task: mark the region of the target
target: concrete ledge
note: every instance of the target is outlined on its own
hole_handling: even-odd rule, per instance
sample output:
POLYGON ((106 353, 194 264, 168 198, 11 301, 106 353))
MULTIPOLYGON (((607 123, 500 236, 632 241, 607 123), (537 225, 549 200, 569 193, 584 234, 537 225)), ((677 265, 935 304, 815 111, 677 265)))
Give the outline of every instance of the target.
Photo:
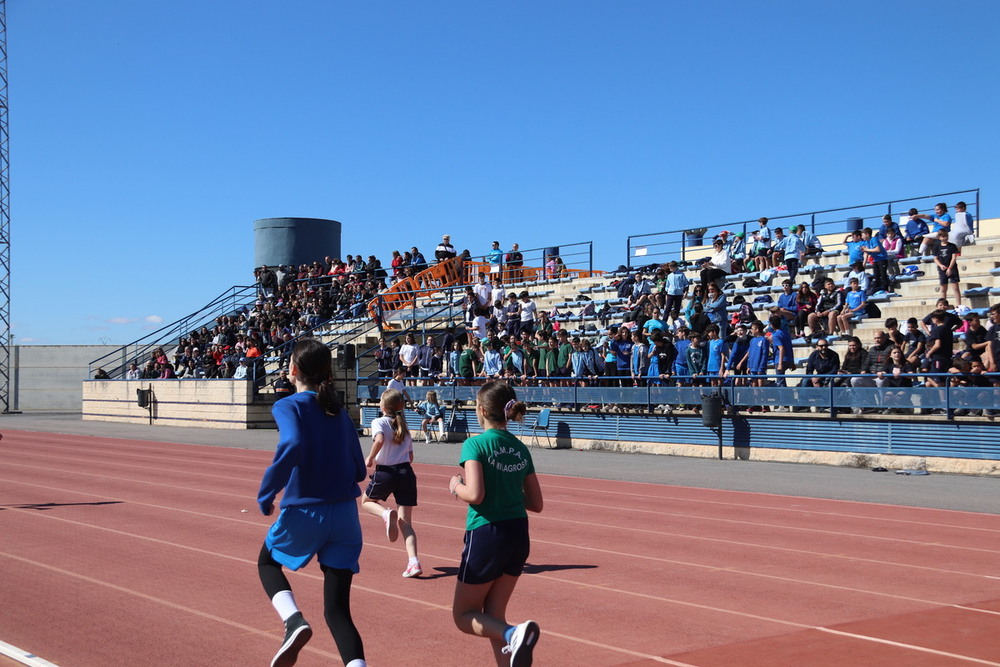
POLYGON ((83 382, 82 419, 87 420, 142 424, 158 424, 225 429, 237 429, 276 428, 269 410, 274 398, 270 395, 255 395, 249 382, 245 380, 176 380, 116 380, 106 381, 92 380, 83 382), (148 389, 152 391, 151 409, 140 408, 137 399, 137 389, 148 389))
MULTIPOLYGON (((1000 461, 967 459, 946 457, 927 457, 823 451, 800 450, 754 447, 734 447, 726 444, 723 448, 723 458, 773 462, 810 464, 871 469, 877 467, 887 468, 891 472, 897 470, 923 470, 927 472, 1000 477, 1000 461)), ((717 459, 719 450, 717 445, 599 440, 575 438, 571 440, 551 437, 552 449, 573 449, 587 451, 597 451, 717 459)), ((538 435, 539 444, 531 446, 531 436, 526 433, 520 439, 532 449, 548 449, 544 434, 538 435)), ((450 432, 448 441, 459 442, 475 434, 450 432)))
MULTIPOLYGON (((740 447, 724 446, 723 458, 776 462, 817 464, 844 467, 870 468, 881 467, 889 469, 925 470, 930 472, 990 476, 1000 477, 1000 462, 991 460, 981 460, 941 457, 926 457, 822 451, 798 450, 752 447, 740 447)), ((675 443, 623 442, 574 439, 572 445, 574 449, 616 452, 641 453, 704 458, 718 458, 718 446, 696 445, 675 443)))

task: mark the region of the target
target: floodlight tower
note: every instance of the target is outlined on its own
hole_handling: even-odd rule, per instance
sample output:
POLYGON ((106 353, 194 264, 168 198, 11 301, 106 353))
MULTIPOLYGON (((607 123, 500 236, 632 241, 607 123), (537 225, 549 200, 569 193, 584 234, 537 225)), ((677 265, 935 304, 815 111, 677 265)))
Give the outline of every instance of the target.
POLYGON ((7 54, 5 0, 0 0, 0 407, 3 413, 10 412, 11 339, 10 322, 10 222, 9 197, 9 152, 8 109, 7 54))

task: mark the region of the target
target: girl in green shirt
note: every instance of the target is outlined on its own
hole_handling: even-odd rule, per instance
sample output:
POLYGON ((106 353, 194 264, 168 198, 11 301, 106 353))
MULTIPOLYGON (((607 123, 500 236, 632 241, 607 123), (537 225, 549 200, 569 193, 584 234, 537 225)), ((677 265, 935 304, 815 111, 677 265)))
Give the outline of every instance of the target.
POLYGON ((529 620, 516 625, 508 625, 505 619, 506 608, 530 551, 527 511, 540 512, 543 506, 542 494, 528 448, 507 430, 508 421, 521 421, 526 413, 526 404, 518 401, 512 387, 501 380, 487 381, 477 395, 476 416, 485 433, 467 439, 463 445, 460 461, 465 474, 452 476, 449 486, 450 493, 468 504, 465 539, 453 604, 453 617, 458 628, 465 633, 490 638, 497 665, 531 666, 533 648, 540 634, 538 623, 529 620))

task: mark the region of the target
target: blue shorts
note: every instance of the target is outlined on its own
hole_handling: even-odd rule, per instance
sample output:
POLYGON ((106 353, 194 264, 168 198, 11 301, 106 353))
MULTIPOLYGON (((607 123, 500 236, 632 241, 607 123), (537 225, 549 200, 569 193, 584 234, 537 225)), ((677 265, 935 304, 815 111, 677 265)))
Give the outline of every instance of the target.
POLYGON ((520 575, 530 552, 530 542, 527 518, 518 518, 484 525, 465 533, 463 550, 458 575, 459 582, 473 585, 492 582, 504 574, 515 576, 520 575))
POLYGON ((374 500, 386 500, 391 494, 397 505, 413 507, 417 505, 417 485, 415 475, 409 462, 395 465, 377 465, 375 471, 370 477, 370 481, 365 492, 366 496, 374 500))
POLYGON ((352 499, 341 503, 294 506, 283 508, 276 522, 272 525, 265 538, 265 543, 275 561, 293 570, 301 570, 316 554, 321 564, 332 568, 349 570, 355 573, 359 572, 359 558, 362 546, 362 536, 356 501, 352 499))

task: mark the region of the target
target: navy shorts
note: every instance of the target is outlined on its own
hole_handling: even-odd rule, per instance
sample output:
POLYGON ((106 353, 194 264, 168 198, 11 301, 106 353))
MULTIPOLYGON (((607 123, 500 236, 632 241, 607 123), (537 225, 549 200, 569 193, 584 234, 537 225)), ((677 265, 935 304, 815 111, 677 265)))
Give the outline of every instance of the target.
POLYGON ((359 572, 359 558, 362 546, 362 536, 356 500, 352 500, 339 503, 283 507, 276 522, 272 525, 265 538, 265 543, 275 561, 293 570, 297 570, 304 566, 317 554, 320 564, 337 569, 346 569, 355 573, 359 572))
POLYGON ((492 582, 504 574, 516 577, 520 575, 530 552, 530 542, 527 518, 517 518, 488 524, 466 532, 458 577, 459 581, 468 584, 482 584, 492 582))
POLYGON ((370 477, 370 481, 364 495, 374 500, 386 500, 391 494, 398 506, 417 506, 417 485, 415 475, 409 462, 395 465, 377 465, 374 473, 370 477))
POLYGON ((956 284, 960 282, 958 266, 952 268, 952 274, 950 275, 944 270, 938 268, 939 285, 944 286, 948 285, 950 283, 956 284))

